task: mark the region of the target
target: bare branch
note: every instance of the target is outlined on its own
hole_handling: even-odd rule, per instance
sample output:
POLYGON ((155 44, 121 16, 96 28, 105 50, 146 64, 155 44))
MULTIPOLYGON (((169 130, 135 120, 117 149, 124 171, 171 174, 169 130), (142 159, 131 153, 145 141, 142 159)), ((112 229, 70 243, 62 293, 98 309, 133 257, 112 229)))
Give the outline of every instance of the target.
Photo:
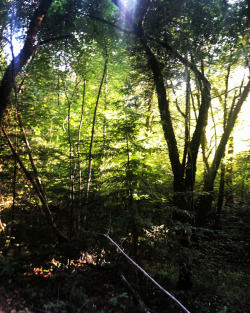
POLYGON ((209 90, 210 90, 210 84, 209 82, 203 74, 197 67, 194 63, 191 63, 188 59, 184 57, 176 50, 166 42, 159 41, 154 39, 150 36, 148 36, 149 39, 153 39, 155 42, 164 47, 169 51, 177 58, 178 58, 181 63, 185 66, 189 67, 193 72, 198 79, 202 81, 205 87, 209 90))
POLYGON ((212 99, 210 100, 214 100, 213 99, 221 97, 223 95, 228 94, 232 91, 236 89, 242 88, 242 84, 241 86, 237 86, 231 89, 226 92, 224 92, 220 94, 210 98, 212 99))
POLYGON ((126 259, 130 262, 140 271, 150 280, 164 293, 168 296, 180 306, 186 313, 190 313, 175 297, 166 290, 158 283, 142 268, 132 259, 124 252, 121 248, 110 236, 106 234, 101 234, 105 237, 124 255, 126 259))

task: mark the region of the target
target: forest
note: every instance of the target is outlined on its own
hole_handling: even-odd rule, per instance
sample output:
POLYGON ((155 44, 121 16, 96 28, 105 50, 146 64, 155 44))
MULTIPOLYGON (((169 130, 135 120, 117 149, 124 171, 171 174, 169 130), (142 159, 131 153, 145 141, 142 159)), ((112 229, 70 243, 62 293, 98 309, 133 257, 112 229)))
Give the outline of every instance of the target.
POLYGON ((83 313, 120 313, 124 312, 159 313, 248 313, 250 305, 250 155, 249 151, 250 30, 250 3, 244 0, 0 0, 0 313, 83 313))

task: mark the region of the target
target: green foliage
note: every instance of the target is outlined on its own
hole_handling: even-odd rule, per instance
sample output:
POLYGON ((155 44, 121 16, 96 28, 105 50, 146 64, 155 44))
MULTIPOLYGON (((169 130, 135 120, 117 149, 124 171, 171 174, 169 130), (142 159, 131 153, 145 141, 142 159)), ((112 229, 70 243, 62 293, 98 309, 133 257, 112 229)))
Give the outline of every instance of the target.
MULTIPOLYGON (((40 48, 16 79, 18 94, 11 97, 12 104, 3 121, 4 127, 25 167, 39 187, 41 183, 52 218, 58 229, 70 239, 64 244, 58 239, 35 189, 13 156, 2 131, 0 137, 0 222, 4 225, 0 229, 0 282, 10 289, 18 288, 31 307, 47 312, 142 312, 132 291, 125 288, 119 276, 125 274, 133 290, 138 293, 150 310, 160 312, 179 312, 175 305, 162 295, 118 253, 100 234, 109 233, 147 272, 188 306, 191 312, 242 313, 249 309, 248 289, 249 233, 249 152, 243 152, 231 158, 232 171, 226 173, 225 180, 229 182, 236 205, 223 207, 220 215, 214 206, 208 215, 207 224, 203 227, 197 227, 195 209, 202 196, 218 196, 219 180, 215 180, 214 189, 204 193, 203 184, 209 171, 205 166, 204 155, 210 163, 224 127, 224 118, 229 112, 229 103, 234 106, 239 96, 239 85, 235 86, 226 94, 228 68, 233 74, 245 61, 243 54, 247 44, 246 10, 242 1, 226 5, 225 1, 171 1, 153 1, 144 21, 144 29, 150 46, 154 52, 164 79, 180 158, 184 152, 187 96, 187 71, 172 52, 165 49, 162 44, 169 44, 199 68, 211 83, 212 103, 207 126, 207 151, 198 155, 195 191, 187 189, 182 192, 173 192, 173 174, 162 129, 162 121, 157 106, 159 94, 154 85, 154 78, 140 42, 130 33, 133 29, 122 12, 118 14, 112 1, 65 1, 54 1, 39 33, 40 48), (92 123, 104 62, 108 56, 108 67, 98 106, 91 159, 92 165, 89 195, 86 196, 92 123), (17 116, 18 109, 39 178, 32 167, 17 116), (176 206, 178 198, 182 200, 182 207, 176 206), (111 24, 128 30, 122 32, 111 24)), ((0 10, 0 46, 4 47, 8 41, 11 26, 21 41, 37 3, 26 1, 3 1, 0 10), (16 18, 12 20, 12 10, 16 18)), ((200 80, 190 71, 189 101, 192 106, 189 120, 190 138, 196 126, 202 91, 200 80)), ((137 6, 129 8, 137 23, 145 12, 145 1, 132 1, 137 6)), ((6 69, 7 52, 3 50, 0 56, 0 78, 6 69)), ((188 169, 182 166, 183 174, 188 169)))

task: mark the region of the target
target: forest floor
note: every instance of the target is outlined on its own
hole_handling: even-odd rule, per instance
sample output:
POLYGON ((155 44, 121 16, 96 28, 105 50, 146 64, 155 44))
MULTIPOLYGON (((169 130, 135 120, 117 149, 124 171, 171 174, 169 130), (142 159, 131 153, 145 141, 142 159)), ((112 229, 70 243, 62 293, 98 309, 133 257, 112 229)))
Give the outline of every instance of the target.
MULTIPOLYGON (((80 259, 73 262, 70 268, 60 265, 60 262, 53 259, 42 267, 29 266, 25 265, 25 271, 16 259, 11 261, 2 259, 0 270, 0 313, 37 313, 41 312, 48 313, 118 313, 122 312, 135 313, 143 312, 158 313, 179 313, 184 312, 143 277, 137 274, 135 268, 122 258, 121 263, 125 266, 122 270, 129 282, 123 281, 120 269, 115 264, 120 262, 114 259, 114 264, 100 265, 80 259), (4 271, 12 274, 1 275, 4 271)), ((200 268, 193 267, 193 289, 185 292, 177 292, 176 297, 194 313, 247 313, 250 305, 249 264, 250 252, 249 237, 250 205, 235 205, 234 207, 224 209, 220 229, 201 229, 197 231, 195 239, 190 248, 190 257, 199 258, 200 268)), ((175 290, 177 285, 170 285, 165 276, 155 270, 155 275, 165 287, 175 290)))

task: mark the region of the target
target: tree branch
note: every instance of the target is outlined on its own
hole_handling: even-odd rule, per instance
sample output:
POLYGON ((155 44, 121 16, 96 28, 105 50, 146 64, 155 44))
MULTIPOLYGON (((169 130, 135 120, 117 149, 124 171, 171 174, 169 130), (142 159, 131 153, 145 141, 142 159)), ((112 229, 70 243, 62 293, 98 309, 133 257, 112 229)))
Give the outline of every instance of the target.
POLYGON ((92 15, 86 15, 93 19, 97 20, 103 23, 113 27, 123 32, 123 33, 130 34, 134 34, 134 31, 130 31, 123 28, 109 21, 99 17, 92 15))
POLYGON ((64 39, 73 38, 73 35, 71 34, 67 34, 69 35, 63 35, 51 38, 48 38, 44 40, 40 41, 39 42, 39 46, 52 42, 64 39))
POLYGON ((138 270, 142 272, 144 276, 145 276, 150 280, 164 293, 180 306, 186 313, 190 313, 175 297, 166 290, 158 283, 142 268, 132 259, 128 256, 114 240, 107 234, 101 234, 105 237, 124 255, 127 260, 135 266, 138 270))
POLYGON ((150 36, 147 36, 147 37, 163 47, 164 47, 169 51, 185 66, 189 67, 193 72, 198 79, 201 80, 206 88, 210 90, 210 84, 209 82, 199 69, 197 67, 194 63, 191 63, 188 59, 184 57, 176 50, 165 41, 165 42, 160 41, 155 39, 150 36))

